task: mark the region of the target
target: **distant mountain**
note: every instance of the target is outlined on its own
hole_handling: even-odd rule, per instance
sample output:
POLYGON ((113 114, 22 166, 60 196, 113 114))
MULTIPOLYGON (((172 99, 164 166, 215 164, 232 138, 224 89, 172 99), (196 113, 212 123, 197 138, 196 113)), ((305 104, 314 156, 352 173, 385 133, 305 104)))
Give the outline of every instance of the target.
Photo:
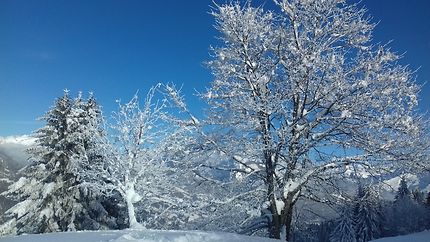
MULTIPOLYGON (((30 148, 35 142, 35 138, 25 135, 23 136, 18 136, 0 137, 0 193, 4 192, 11 183, 17 180, 19 176, 18 171, 27 164, 28 156, 26 149, 30 148)), ((5 209, 6 209, 12 205, 12 202, 5 198, 0 195, 0 213, 4 213, 5 209)))
POLYGON ((381 181, 380 183, 383 189, 383 194, 382 192, 383 197, 389 200, 394 199, 395 193, 399 186, 402 176, 404 176, 406 181, 408 185, 409 190, 411 191, 417 188, 421 191, 426 193, 430 192, 430 174, 414 174, 407 173, 403 174, 399 174, 395 175, 394 174, 381 181))
POLYGON ((24 151, 34 144, 36 139, 33 137, 26 135, 22 136, 16 136, 0 137, 0 156, 4 161, 8 161, 13 166, 21 167, 26 164, 28 158, 28 154, 24 151))

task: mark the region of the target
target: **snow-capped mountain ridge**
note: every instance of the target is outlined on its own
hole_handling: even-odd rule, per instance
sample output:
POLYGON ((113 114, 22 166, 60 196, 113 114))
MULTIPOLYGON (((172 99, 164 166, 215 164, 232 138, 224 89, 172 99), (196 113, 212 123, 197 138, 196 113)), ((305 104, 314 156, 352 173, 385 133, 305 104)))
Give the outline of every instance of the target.
POLYGON ((18 135, 14 136, 10 136, 2 137, 0 135, 0 145, 5 144, 17 144, 21 145, 30 146, 34 144, 36 140, 36 138, 35 138, 30 135, 18 135))
POLYGON ((7 164, 8 167, 13 168, 13 170, 19 169, 26 165, 29 156, 26 151, 30 147, 35 144, 36 138, 29 135, 24 135, 20 136, 14 136, 0 137, 0 160, 7 164))

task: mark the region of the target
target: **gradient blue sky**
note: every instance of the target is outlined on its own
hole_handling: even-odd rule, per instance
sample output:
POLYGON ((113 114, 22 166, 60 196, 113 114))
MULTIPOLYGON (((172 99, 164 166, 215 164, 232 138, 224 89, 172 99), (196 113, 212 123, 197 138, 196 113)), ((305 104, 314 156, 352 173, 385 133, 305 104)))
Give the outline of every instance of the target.
MULTIPOLYGON (((154 1, 132 0, 0 0, 0 136, 30 133, 43 124, 34 120, 43 115, 53 103, 54 99, 62 94, 62 90, 68 88, 74 96, 78 91, 94 91, 107 116, 116 108, 115 99, 128 100, 139 88, 143 93, 152 85, 158 82, 173 82, 182 86, 192 109, 198 113, 203 104, 194 96, 195 90, 202 92, 213 78, 203 62, 209 59, 209 45, 216 45, 216 37, 217 33, 213 27, 214 20, 208 13, 212 4, 210 0, 179 1, 175 0, 154 1)), ((384 43, 393 39, 392 49, 400 53, 407 52, 401 64, 409 64, 412 69, 420 68, 417 74, 418 83, 430 82, 430 0, 363 0, 361 4, 367 7, 375 22, 380 21, 375 31, 375 41, 384 43)), ((421 101, 420 110, 425 112, 430 106, 430 83, 425 85, 420 97, 421 101)), ((254 2, 254 3, 272 5, 271 0, 254 2)))

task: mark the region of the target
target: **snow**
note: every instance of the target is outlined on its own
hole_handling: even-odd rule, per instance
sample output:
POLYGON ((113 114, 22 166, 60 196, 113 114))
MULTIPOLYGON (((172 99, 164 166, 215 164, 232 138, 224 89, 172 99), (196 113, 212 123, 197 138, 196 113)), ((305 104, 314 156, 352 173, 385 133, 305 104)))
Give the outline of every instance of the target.
POLYGON ((368 86, 368 82, 366 80, 362 80, 361 82, 360 80, 359 86, 362 87, 367 87, 368 86))
POLYGON ((0 160, 4 161, 8 164, 14 167, 19 168, 27 164, 28 155, 25 150, 35 144, 36 138, 26 135, 20 136, 14 136, 0 137, 0 160))
POLYGON ((43 218, 43 216, 47 217, 51 217, 54 213, 52 209, 50 208, 46 208, 42 210, 39 215, 40 218, 43 218))
POLYGON ((428 185, 427 185, 425 189, 424 190, 424 191, 429 192, 430 192, 430 184, 428 185))
MULTIPOLYGON (((12 183, 13 181, 7 178, 0 178, 0 182, 8 183, 12 183)), ((0 161, 1 163, 1 159, 0 161)))
POLYGON ((13 206, 12 208, 15 212, 17 215, 17 217, 20 217, 24 215, 28 209, 26 208, 28 207, 34 202, 30 200, 26 200, 24 201, 19 203, 13 206))
MULTIPOLYGON (((383 188, 387 190, 397 190, 399 186, 400 182, 402 176, 396 176, 396 177, 389 179, 383 182, 383 188)), ((404 176, 406 180, 409 185, 409 187, 413 186, 417 186, 419 182, 417 175, 411 174, 405 174, 404 176)))
POLYGON ((43 198, 45 198, 47 195, 51 193, 54 188, 56 184, 55 182, 52 182, 44 185, 44 189, 42 193, 43 198))
POLYGON ((345 168, 345 173, 343 173, 347 176, 357 176, 365 179, 371 176, 372 174, 366 170, 366 169, 361 166, 357 166, 347 165, 345 168))
POLYGON ((220 241, 227 242, 261 242, 280 241, 271 239, 258 237, 253 237, 229 233, 190 231, 168 231, 146 230, 145 229, 135 230, 127 229, 129 230, 111 231, 92 231, 70 232, 25 235, 6 237, 0 238, 0 242, 70 242, 96 242, 94 241, 101 242, 216 242, 220 241))
POLYGON ((15 189, 13 190, 19 189, 24 186, 27 182, 27 178, 23 177, 22 177, 10 187, 12 188, 10 189, 15 189))
POLYGON ((351 112, 348 110, 343 110, 341 114, 341 118, 350 118, 351 116, 351 112))
POLYGON ((37 138, 32 137, 28 135, 23 135, 19 136, 14 136, 0 137, 0 144, 17 144, 26 146, 30 146, 34 144, 36 139, 37 138))
POLYGON ((127 201, 129 201, 133 203, 136 203, 138 202, 143 198, 135 191, 134 186, 134 185, 130 185, 127 187, 129 187, 125 192, 127 201))
POLYGON ((430 230, 429 230, 421 232, 407 235, 402 236, 390 237, 383 238, 375 240, 371 240, 374 242, 429 242, 430 240, 430 230))
POLYGON ((296 189, 300 184, 300 182, 296 182, 291 180, 290 178, 284 188, 284 195, 285 197, 289 195, 287 194, 292 191, 296 190, 296 189))

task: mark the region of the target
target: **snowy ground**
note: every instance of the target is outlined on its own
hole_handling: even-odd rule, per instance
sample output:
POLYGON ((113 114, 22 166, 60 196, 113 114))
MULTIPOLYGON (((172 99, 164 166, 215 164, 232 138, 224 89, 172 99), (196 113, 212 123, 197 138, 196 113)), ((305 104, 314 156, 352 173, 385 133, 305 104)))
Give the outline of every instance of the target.
POLYGON ((383 238, 371 241, 372 242, 430 242, 430 230, 426 231, 425 231, 418 233, 408 235, 392 237, 383 238))
POLYGON ((228 233, 222 233, 191 231, 167 231, 145 230, 123 230, 119 231, 95 231, 73 232, 25 235, 10 237, 4 237, 0 238, 0 242, 267 242, 280 241, 264 238, 256 237, 252 237, 228 233))
MULTIPOLYGON (((145 230, 122 230, 120 231, 95 231, 73 232, 56 233, 29 235, 25 235, 9 237, 1 237, 0 242, 274 242, 280 240, 267 239, 269 238, 252 237, 228 233, 203 232, 195 231, 167 231, 145 230)), ((423 231, 423 232, 402 236, 384 238, 371 241, 372 242, 430 242, 430 231, 423 231)))

